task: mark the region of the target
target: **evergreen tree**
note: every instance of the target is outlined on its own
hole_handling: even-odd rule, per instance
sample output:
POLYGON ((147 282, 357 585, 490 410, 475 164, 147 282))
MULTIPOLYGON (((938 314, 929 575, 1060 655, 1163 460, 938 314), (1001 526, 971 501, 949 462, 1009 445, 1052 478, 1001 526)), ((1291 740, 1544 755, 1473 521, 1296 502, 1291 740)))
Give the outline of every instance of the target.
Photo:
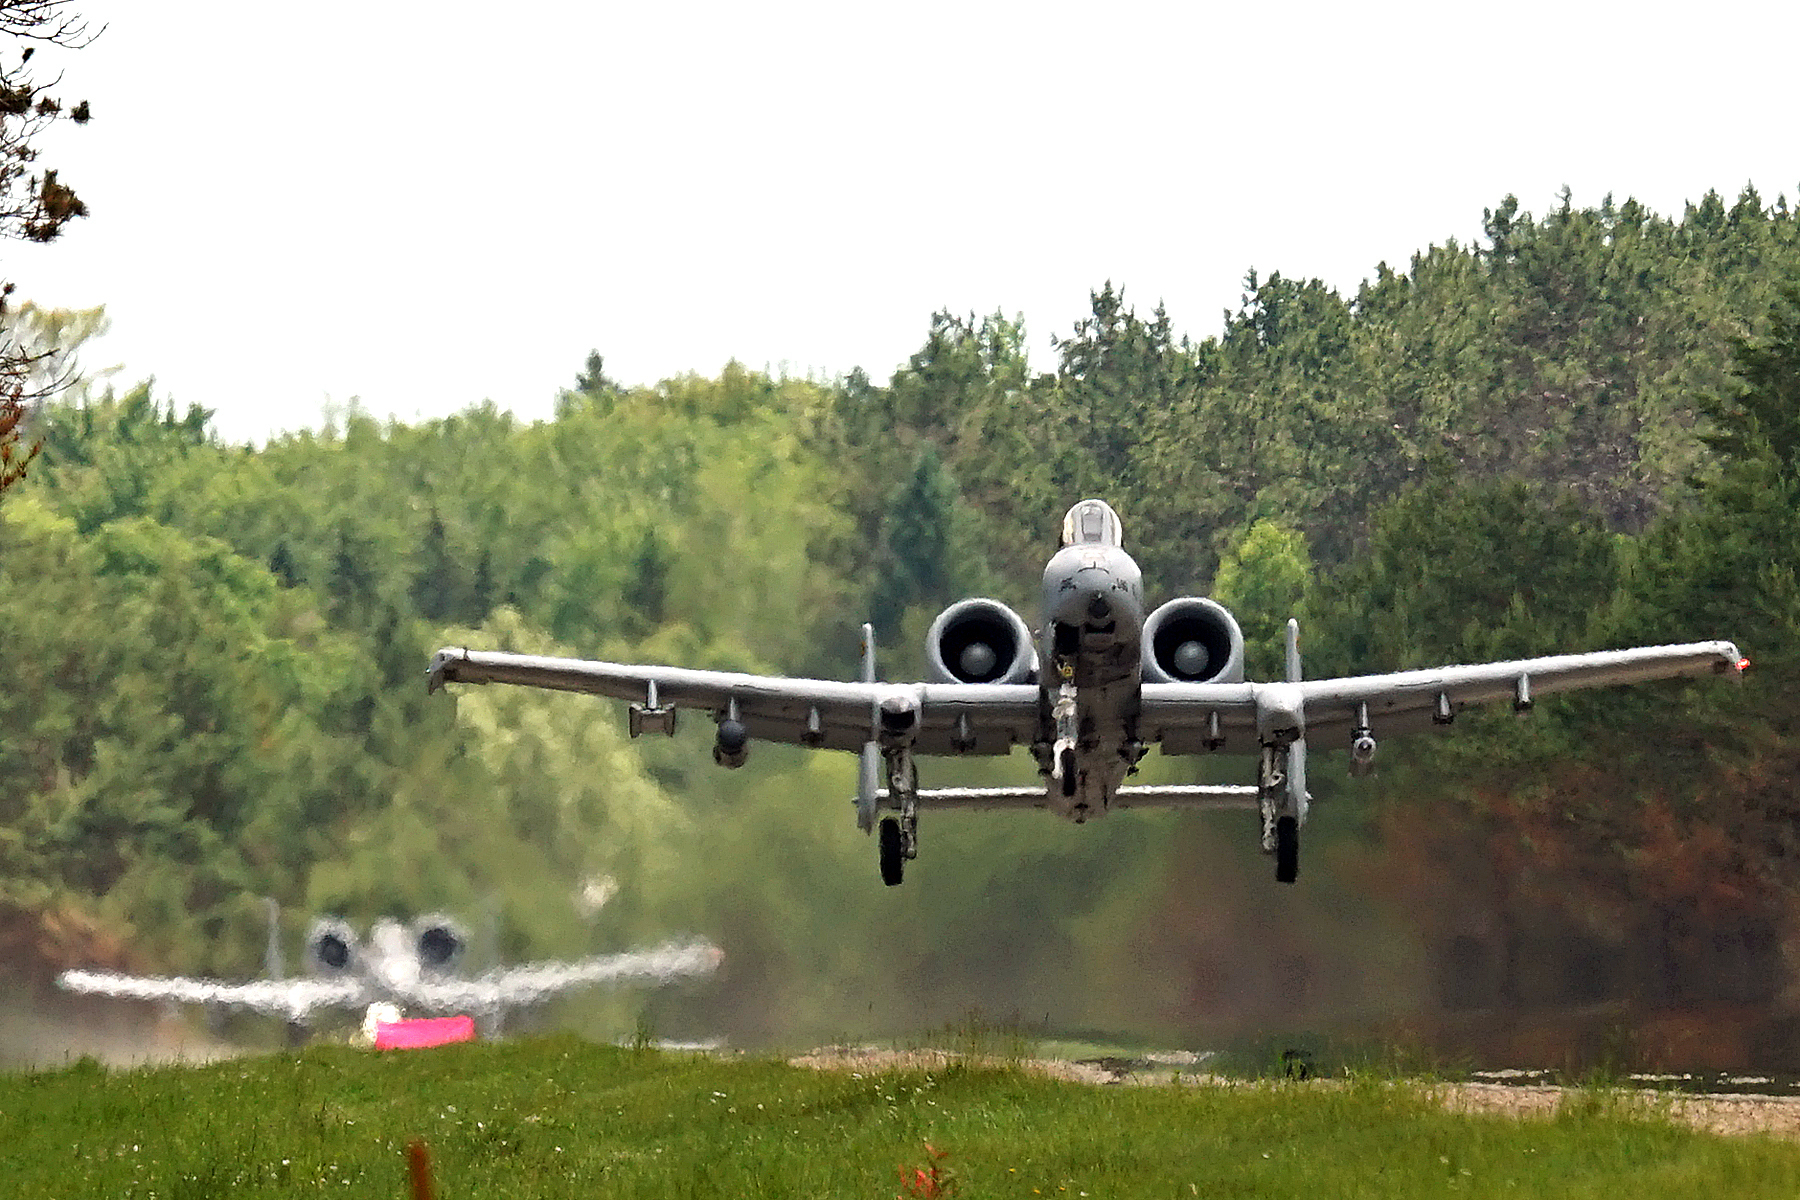
POLYGON ((891 499, 883 525, 884 569, 880 572, 870 604, 871 619, 878 631, 899 631, 905 610, 916 604, 947 604, 954 574, 951 551, 956 491, 935 448, 928 444, 920 450, 908 479, 891 499))
POLYGON ((410 590, 414 606, 427 621, 438 622, 462 618, 470 606, 466 600, 462 566, 448 545, 448 534, 440 515, 434 507, 417 553, 418 565, 410 590))

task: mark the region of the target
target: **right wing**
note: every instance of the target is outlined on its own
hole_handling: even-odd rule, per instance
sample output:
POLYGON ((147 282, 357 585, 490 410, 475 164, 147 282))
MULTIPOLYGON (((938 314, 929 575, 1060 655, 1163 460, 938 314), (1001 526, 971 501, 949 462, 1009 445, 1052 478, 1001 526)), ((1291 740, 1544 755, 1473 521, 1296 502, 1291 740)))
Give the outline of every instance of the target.
POLYGON ((171 977, 135 977, 107 971, 69 970, 58 976, 57 984, 68 991, 127 999, 235 1007, 301 1021, 317 1007, 357 1008, 373 998, 360 979, 303 979, 238 983, 199 978, 171 977))
POLYGON ((540 1003, 571 989, 608 984, 641 983, 664 984, 683 978, 712 974, 723 959, 722 951, 706 942, 671 942, 649 950, 593 957, 573 962, 544 962, 499 969, 471 979, 422 982, 408 989, 407 1000, 431 1011, 487 1013, 540 1003))
POLYGON ((1035 739, 1039 722, 1040 690, 1032 684, 903 684, 831 681, 470 650, 446 647, 434 655, 428 673, 428 689, 435 692, 446 683, 507 683, 606 696, 640 705, 701 709, 722 720, 733 708, 753 739, 856 752, 874 738, 878 707, 887 699, 909 702, 920 715, 915 751, 926 754, 1004 754, 1035 739))
POLYGON ((1446 724, 1466 706, 1506 700, 1524 708, 1543 695, 1671 678, 1729 673, 1747 666, 1733 642, 1713 641, 1550 656, 1528 659, 1286 683, 1204 684, 1145 684, 1141 724, 1145 737, 1160 741, 1167 753, 1194 753, 1215 747, 1234 752, 1254 751, 1261 731, 1298 726, 1307 734, 1350 731, 1365 710, 1378 737, 1446 724))
POLYGON ((1540 696, 1665 679, 1734 673, 1747 666, 1735 644, 1726 640, 1540 657, 1532 659, 1303 682, 1308 729, 1350 730, 1365 704, 1373 720, 1381 717, 1397 732, 1444 722, 1469 705, 1508 701, 1525 710, 1540 696))

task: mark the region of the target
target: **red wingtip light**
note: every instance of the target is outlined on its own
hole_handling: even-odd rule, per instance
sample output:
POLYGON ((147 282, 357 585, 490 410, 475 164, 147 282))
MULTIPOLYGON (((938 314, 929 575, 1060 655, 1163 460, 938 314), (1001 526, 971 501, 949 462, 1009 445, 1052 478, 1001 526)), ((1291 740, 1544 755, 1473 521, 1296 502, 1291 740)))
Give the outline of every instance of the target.
POLYGON ((1747 656, 1745 657, 1740 657, 1734 665, 1736 670, 1740 673, 1747 671, 1750 667, 1751 663, 1747 656))

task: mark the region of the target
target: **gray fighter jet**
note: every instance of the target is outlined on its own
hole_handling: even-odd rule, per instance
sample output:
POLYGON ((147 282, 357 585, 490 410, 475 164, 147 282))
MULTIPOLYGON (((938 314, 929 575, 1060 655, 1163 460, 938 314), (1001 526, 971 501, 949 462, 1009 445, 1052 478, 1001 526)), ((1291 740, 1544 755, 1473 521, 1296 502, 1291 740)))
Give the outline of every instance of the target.
POLYGON ((719 949, 702 941, 674 941, 646 950, 569 961, 526 964, 467 977, 460 970, 468 937, 455 920, 436 914, 405 925, 389 919, 376 922, 365 945, 341 918, 321 918, 313 923, 306 942, 307 977, 283 980, 273 910, 265 979, 242 983, 202 978, 130 976, 108 971, 69 970, 57 978, 65 990, 119 998, 197 1004, 214 1009, 237 1008, 285 1018, 293 1041, 303 1040, 313 1012, 320 1009, 362 1010, 375 1003, 390 1003, 413 1015, 469 1015, 489 1035, 497 1030, 506 1011, 538 1004, 578 987, 632 983, 666 984, 680 978, 710 974, 723 959, 719 949))
POLYGON ((1043 575, 1043 623, 1035 634, 1015 612, 991 598, 962 600, 937 616, 927 636, 931 682, 904 684, 877 681, 872 628, 865 625, 860 682, 771 677, 446 648, 434 655, 427 677, 431 691, 448 682, 520 684, 629 699, 629 733, 674 733, 678 707, 703 709, 716 721, 715 761, 729 768, 744 764, 752 738, 862 753, 856 809, 860 828, 879 831, 880 874, 890 887, 902 881, 905 860, 917 857, 920 808, 1044 807, 1079 823, 1117 808, 1155 806, 1257 809, 1262 851, 1274 856, 1278 882, 1297 878, 1299 833, 1307 818, 1306 745, 1311 734, 1343 737, 1353 774, 1367 773, 1376 755, 1376 735, 1447 724, 1467 705, 1506 700, 1522 713, 1542 694, 1681 676, 1739 673, 1749 665, 1730 641, 1709 641, 1320 680, 1302 679, 1297 622, 1288 621, 1285 680, 1245 682, 1243 634, 1230 611, 1207 597, 1178 597, 1146 613, 1139 568, 1124 548, 1121 522, 1106 502, 1088 498, 1067 511, 1058 549, 1043 575), (917 755, 1005 755, 1017 745, 1029 748, 1043 782, 1034 787, 920 789, 914 764, 917 755), (1129 786, 1125 781, 1153 743, 1167 755, 1225 751, 1258 755, 1257 783, 1243 786, 1129 786))

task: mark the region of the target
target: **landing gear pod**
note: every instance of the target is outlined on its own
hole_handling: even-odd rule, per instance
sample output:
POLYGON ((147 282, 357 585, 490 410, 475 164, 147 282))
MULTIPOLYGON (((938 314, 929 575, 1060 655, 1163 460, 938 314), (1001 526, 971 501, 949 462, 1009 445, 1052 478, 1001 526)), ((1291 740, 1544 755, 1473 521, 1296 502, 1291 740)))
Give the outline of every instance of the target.
POLYGON ((1142 675, 1146 682, 1169 683, 1238 683, 1244 680, 1244 641, 1241 629, 1227 608, 1208 598, 1188 597, 1171 600, 1155 610, 1145 622, 1142 638, 1142 675))
POLYGON ((352 974, 358 969, 360 957, 359 941, 353 929, 342 918, 324 917, 315 921, 308 932, 306 943, 306 960, 309 971, 315 975, 332 976, 352 974))
POLYGON ((460 964, 468 944, 468 934, 462 925, 446 915, 432 914, 415 920, 411 928, 411 940, 420 966, 425 972, 453 973, 460 964))
POLYGON ((1006 605, 990 599, 970 599, 956 603, 939 614, 928 631, 926 648, 928 669, 933 682, 1024 684, 1035 678, 1038 665, 1030 629, 1022 619, 1006 605))

